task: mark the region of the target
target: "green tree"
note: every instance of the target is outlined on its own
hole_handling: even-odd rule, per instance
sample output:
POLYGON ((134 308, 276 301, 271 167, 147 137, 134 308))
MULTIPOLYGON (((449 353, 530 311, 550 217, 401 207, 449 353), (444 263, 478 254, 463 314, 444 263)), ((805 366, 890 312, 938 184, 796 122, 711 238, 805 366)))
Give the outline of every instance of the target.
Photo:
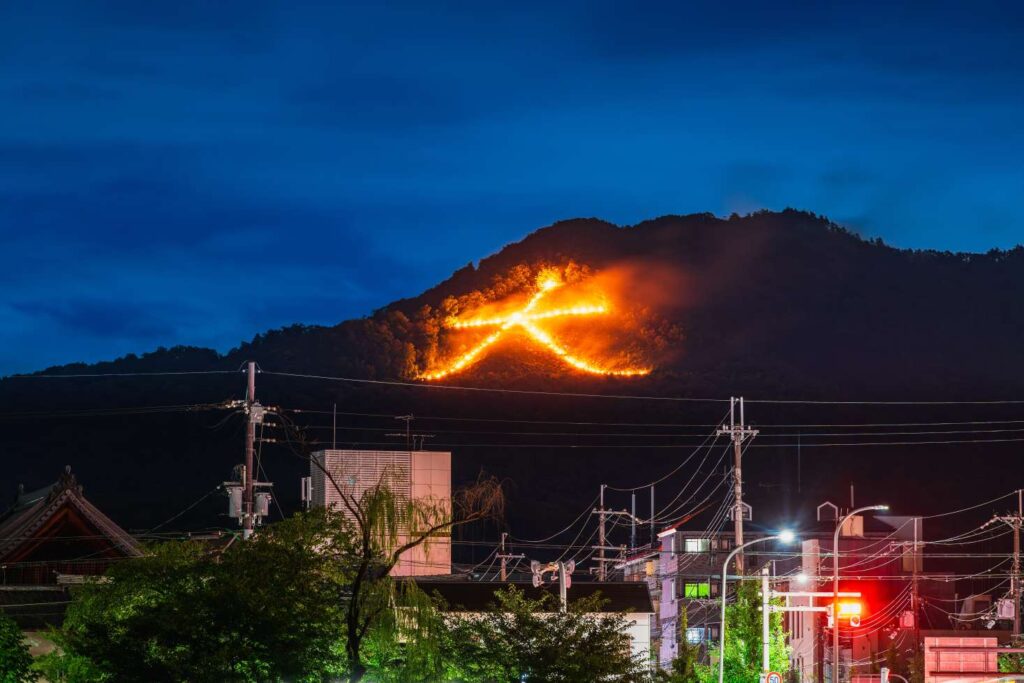
MULTIPOLYGON (((671 662, 667 670, 658 670, 655 677, 656 683, 698 683, 700 679, 700 663, 701 655, 699 646, 688 643, 684 637, 678 645, 678 651, 676 656, 671 662)), ((680 617, 679 633, 685 634, 688 626, 688 616, 686 608, 682 605, 680 617)))
POLYGON ((481 615, 468 618, 452 613, 445 618, 450 630, 446 641, 449 662, 448 679, 474 683, 505 683, 515 681, 543 681, 547 683, 591 683, 596 680, 614 683, 636 683, 649 680, 648 661, 631 655, 627 620, 620 614, 593 615, 600 609, 601 598, 594 597, 571 602, 565 614, 558 611, 557 599, 550 595, 538 600, 529 599, 521 590, 511 587, 495 594, 496 603, 481 615))
POLYGON ((28 683, 36 680, 38 676, 32 669, 32 658, 22 633, 15 621, 0 611, 0 683, 28 683))
POLYGON ((337 559, 350 556, 351 525, 343 515, 320 509, 270 526, 246 543, 236 543, 217 556, 198 542, 168 542, 155 547, 144 557, 115 565, 104 580, 78 587, 57 637, 60 650, 39 664, 48 677, 73 683, 81 681, 153 682, 206 681, 319 681, 344 673, 344 606, 350 575, 346 566, 337 559))
MULTIPOLYGON (((1024 653, 1006 653, 998 655, 997 660, 999 673, 1024 673, 1024 653)), ((1010 643, 1014 647, 1021 647, 1022 642, 1020 641, 1010 643)))
POLYGON ((341 485, 335 475, 313 458, 311 463, 320 469, 335 491, 340 508, 352 522, 352 541, 342 562, 349 572, 348 596, 344 606, 346 675, 349 683, 358 683, 373 669, 376 678, 387 680, 436 680, 442 663, 436 624, 432 619, 430 605, 412 583, 395 582, 390 575, 403 553, 418 547, 428 548, 435 539, 448 535, 455 526, 500 516, 504 507, 504 496, 499 482, 492 478, 482 478, 475 484, 455 492, 450 498, 411 497, 401 493, 393 473, 387 472, 360 493, 355 486, 341 485))
MULTIPOLYGON (((760 585, 754 581, 740 581, 736 591, 735 602, 726 608, 724 679, 730 683, 747 683, 758 680, 762 665, 762 623, 760 585)), ((789 671, 789 649, 787 645, 782 613, 774 612, 770 615, 769 628, 770 641, 769 648, 769 663, 771 670, 783 673, 789 671)), ((717 681, 717 666, 700 666, 701 679, 707 681, 717 681)))

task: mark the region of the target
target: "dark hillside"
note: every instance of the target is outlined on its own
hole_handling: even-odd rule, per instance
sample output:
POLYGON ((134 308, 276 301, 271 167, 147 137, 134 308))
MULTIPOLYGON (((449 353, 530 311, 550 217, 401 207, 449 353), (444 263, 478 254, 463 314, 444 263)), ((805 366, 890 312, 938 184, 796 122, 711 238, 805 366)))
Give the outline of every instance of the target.
MULTIPOLYGON (((250 358, 269 371, 403 381, 423 369, 445 301, 489 289, 519 267, 574 262, 599 272, 626 264, 641 274, 660 323, 648 333, 674 346, 648 378, 612 379, 548 371, 535 353, 495 353, 449 383, 488 387, 637 395, 851 400, 1021 398, 1024 393, 1024 306, 1024 249, 963 254, 898 250, 860 238, 812 214, 790 211, 720 219, 709 215, 667 216, 624 228, 594 219, 568 220, 540 230, 415 297, 398 301, 369 317, 328 327, 295 326, 267 332, 223 355, 206 349, 176 348, 89 366, 52 367, 46 374, 162 372, 236 369, 250 358)), ((722 405, 459 392, 266 376, 259 378, 257 393, 265 402, 291 409, 339 410, 338 445, 400 444, 384 435, 398 427, 392 415, 415 413, 415 428, 435 435, 427 446, 453 448, 458 479, 468 480, 482 468, 515 481, 508 523, 519 536, 541 536, 566 524, 596 493, 598 483, 638 484, 666 471, 710 430, 704 427, 639 428, 508 423, 501 420, 710 425, 725 411, 722 405)), ((242 394, 242 375, 170 375, 146 378, 0 380, 0 449, 6 465, 0 473, 0 494, 13 497, 16 483, 40 487, 70 462, 98 504, 130 527, 146 527, 162 522, 223 480, 241 456, 241 421, 216 410, 63 414, 72 411, 213 403, 242 394)), ((991 475, 1016 470, 1016 441, 1019 431, 987 435, 991 444, 815 449, 839 437, 801 437, 800 499, 809 504, 846 490, 848 483, 918 508, 968 502, 1021 485, 991 475), (961 487, 939 501, 923 492, 949 479, 955 470, 961 487)), ((941 407, 800 406, 752 404, 749 418, 764 425, 1019 419, 1014 406, 941 407)), ((760 510, 774 508, 780 493, 798 493, 794 429, 766 428, 750 461, 750 495, 760 510)), ((279 444, 265 445, 264 463, 285 508, 294 507, 302 462, 279 444)), ((211 498, 170 526, 223 525, 221 499, 211 498)), ((330 442, 331 414, 289 413, 311 441, 330 442)))

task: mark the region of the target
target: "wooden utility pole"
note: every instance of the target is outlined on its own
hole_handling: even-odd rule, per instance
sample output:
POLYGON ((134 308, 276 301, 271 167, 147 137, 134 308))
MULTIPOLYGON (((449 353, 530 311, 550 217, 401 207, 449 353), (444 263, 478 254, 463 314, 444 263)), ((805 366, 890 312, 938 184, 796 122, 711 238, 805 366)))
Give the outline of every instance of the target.
POLYGON ((500 557, 500 580, 503 582, 507 581, 507 559, 505 547, 505 541, 507 536, 507 532, 502 532, 501 537, 499 559, 500 557))
POLYGON ((605 581, 607 575, 606 568, 605 547, 606 543, 605 532, 605 523, 606 517, 605 512, 604 497, 605 485, 601 483, 599 498, 599 537, 598 541, 599 547, 599 558, 598 577, 599 581, 605 581))
POLYGON ((502 582, 507 581, 507 561, 510 559, 525 559, 525 555, 521 554, 508 554, 506 551, 506 539, 508 535, 505 531, 501 534, 500 549, 497 557, 500 559, 500 578, 502 582))
MULTIPOLYGON (((744 397, 730 397, 730 422, 728 428, 724 427, 719 428, 717 432, 718 436, 729 435, 733 443, 734 451, 734 468, 733 472, 734 486, 734 503, 733 507, 734 527, 734 541, 736 548, 744 544, 743 535, 742 467, 742 445, 745 440, 752 438, 758 434, 758 430, 750 429, 745 425, 744 404, 744 397), (737 425, 737 407, 739 420, 737 425)), ((744 569, 743 557, 742 553, 735 558, 737 574, 742 574, 744 569)))
POLYGON ((916 655, 921 651, 920 632, 920 608, 918 570, 919 556, 919 543, 921 531, 920 526, 921 517, 915 517, 913 521, 914 525, 914 539, 912 555, 912 599, 911 603, 914 622, 914 628, 915 638, 914 651, 916 655))
POLYGON ((1020 553, 1021 546, 1020 539, 1021 527, 1024 522, 1024 490, 1018 489, 1018 510, 1016 515, 995 516, 981 528, 997 522, 1006 523, 1013 531, 1013 539, 1014 545, 1010 592, 1014 614, 1013 638, 1016 642, 1021 636, 1021 617, 1020 613, 1021 601, 1021 576, 1020 553))
POLYGON ((636 492, 633 490, 631 497, 631 526, 630 547, 631 551, 635 551, 636 547, 636 492))
POLYGON ((650 530, 650 541, 652 549, 656 546, 657 540, 655 528, 655 489, 652 483, 650 491, 650 518, 649 522, 650 530))
POLYGON ((256 413, 253 409, 255 401, 255 362, 249 360, 247 372, 247 390, 245 404, 245 412, 247 421, 245 443, 245 457, 243 477, 243 539, 249 539, 253 533, 255 508, 254 503, 254 452, 256 413))

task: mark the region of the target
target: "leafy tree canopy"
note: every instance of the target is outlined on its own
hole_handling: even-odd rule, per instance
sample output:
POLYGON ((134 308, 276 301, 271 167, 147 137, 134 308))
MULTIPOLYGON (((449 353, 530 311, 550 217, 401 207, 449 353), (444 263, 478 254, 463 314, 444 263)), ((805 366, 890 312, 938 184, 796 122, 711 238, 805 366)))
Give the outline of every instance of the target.
MULTIPOLYGON (((728 683, 746 683, 759 680, 762 666, 762 621, 760 585, 754 581, 740 581, 736 590, 735 602, 727 607, 726 616, 724 680, 728 683)), ((789 671, 789 648, 787 644, 782 612, 774 612, 770 614, 769 631, 770 636, 769 653, 769 664, 772 671, 783 673, 789 671)), ((717 664, 698 667, 699 677, 707 683, 717 682, 717 664)))
POLYGON ((506 683, 510 681, 543 681, 547 683, 591 683, 596 680, 614 683, 638 683, 649 679, 648 663, 632 656, 628 631, 629 622, 620 614, 592 614, 601 608, 599 596, 572 602, 565 613, 559 613, 556 599, 550 596, 537 600, 528 599, 523 592, 512 587, 496 594, 496 603, 486 612, 471 617, 451 614, 446 619, 450 629, 446 645, 449 661, 449 679, 474 683, 506 683))
POLYGON ((37 676, 32 669, 32 658, 29 653, 28 646, 18 625, 4 613, 0 612, 0 683, 29 683, 36 680, 37 676))
POLYGON ((154 547, 147 556, 115 565, 108 573, 108 580, 88 584, 77 589, 61 630, 55 635, 61 650, 40 663, 48 678, 75 683, 82 681, 155 682, 202 681, 320 681, 343 672, 344 606, 349 573, 338 557, 344 557, 351 537, 348 521, 338 514, 319 509, 270 526, 247 543, 236 543, 218 556, 198 542, 170 542, 154 547))

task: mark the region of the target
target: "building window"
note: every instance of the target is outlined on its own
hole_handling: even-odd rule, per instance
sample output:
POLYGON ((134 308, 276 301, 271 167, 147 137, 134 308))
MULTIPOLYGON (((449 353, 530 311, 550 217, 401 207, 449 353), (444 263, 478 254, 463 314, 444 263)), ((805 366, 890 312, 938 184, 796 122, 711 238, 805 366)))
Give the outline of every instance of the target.
POLYGON ((690 553, 707 552, 709 549, 709 539, 703 538, 685 538, 684 547, 685 552, 690 553))
POLYGON ((684 584, 684 597, 691 599, 706 598, 710 597, 710 585, 706 582, 702 582, 700 583, 688 583, 684 584))
POLYGON ((691 645, 696 645, 701 643, 704 638, 704 627, 690 627, 686 629, 685 636, 686 642, 691 645))

